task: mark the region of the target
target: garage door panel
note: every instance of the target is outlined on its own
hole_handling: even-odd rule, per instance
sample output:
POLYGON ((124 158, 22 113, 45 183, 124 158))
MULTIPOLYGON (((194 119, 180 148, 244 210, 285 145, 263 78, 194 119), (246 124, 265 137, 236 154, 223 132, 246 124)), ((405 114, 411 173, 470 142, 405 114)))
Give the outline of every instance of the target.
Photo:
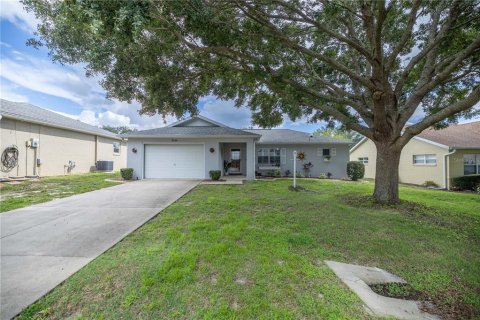
POLYGON ((204 159, 204 145, 145 145, 145 178, 170 178, 193 179, 203 179, 205 170, 204 159))

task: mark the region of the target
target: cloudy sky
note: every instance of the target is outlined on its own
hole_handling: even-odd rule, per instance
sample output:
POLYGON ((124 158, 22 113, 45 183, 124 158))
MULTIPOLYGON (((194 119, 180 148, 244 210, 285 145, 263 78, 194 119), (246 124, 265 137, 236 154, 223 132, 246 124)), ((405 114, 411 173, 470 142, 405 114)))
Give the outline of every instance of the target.
MULTIPOLYGON (((61 65, 51 61, 45 48, 35 49, 26 45, 27 39, 32 38, 37 22, 33 14, 26 12, 17 0, 0 0, 1 28, 0 56, 1 72, 1 98, 13 101, 26 102, 49 109, 93 125, 128 126, 139 129, 148 129, 165 125, 161 116, 140 116, 137 111, 141 105, 106 99, 106 93, 99 84, 99 78, 87 78, 81 65, 61 65)), ((206 96, 199 101, 200 113, 204 116, 233 127, 242 128, 249 127, 251 123, 250 111, 246 108, 236 109, 232 101, 222 101, 213 96, 206 96)), ((286 119, 281 127, 311 132, 318 128, 320 124, 307 124, 305 120, 294 123, 286 119)), ((175 122, 176 118, 167 118, 167 123, 175 122)))
MULTIPOLYGON (((17 0, 0 0, 1 34, 0 50, 1 80, 1 98, 13 101, 26 102, 55 111, 93 125, 127 126, 139 129, 148 129, 165 125, 161 116, 140 116, 137 111, 141 107, 137 104, 130 104, 119 101, 106 99, 106 93, 99 84, 99 78, 87 78, 81 65, 62 65, 52 62, 49 58, 46 49, 36 49, 26 46, 27 39, 31 38, 36 27, 37 23, 33 14, 26 12, 17 0)), ((222 101, 213 96, 201 98, 198 105, 202 115, 230 126, 238 128, 244 128, 251 125, 251 118, 250 111, 246 108, 235 109, 232 101, 222 101)), ((322 124, 308 124, 306 119, 293 123, 287 117, 281 127, 310 132, 318 128, 322 124)), ((167 123, 175 122, 176 118, 168 118, 167 123)))

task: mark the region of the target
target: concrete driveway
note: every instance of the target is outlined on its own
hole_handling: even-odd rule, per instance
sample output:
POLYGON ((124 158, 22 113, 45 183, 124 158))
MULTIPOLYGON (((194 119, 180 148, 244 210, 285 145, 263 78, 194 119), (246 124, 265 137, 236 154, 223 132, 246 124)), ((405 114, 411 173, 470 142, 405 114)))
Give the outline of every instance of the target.
POLYGON ((200 181, 177 181, 143 180, 124 184, 7 212, 0 215, 1 229, 1 280, 0 284, 1 298, 1 319, 10 319, 26 307, 41 297, 92 260, 146 222, 197 185, 200 181))

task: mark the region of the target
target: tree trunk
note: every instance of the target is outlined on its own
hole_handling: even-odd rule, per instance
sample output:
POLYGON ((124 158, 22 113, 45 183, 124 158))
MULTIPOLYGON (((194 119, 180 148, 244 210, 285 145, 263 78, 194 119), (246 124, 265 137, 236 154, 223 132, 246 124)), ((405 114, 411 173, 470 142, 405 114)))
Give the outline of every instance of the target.
POLYGON ((377 147, 376 169, 375 180, 374 198, 377 202, 385 204, 394 204, 399 202, 399 164, 401 149, 394 147, 378 144, 377 147))

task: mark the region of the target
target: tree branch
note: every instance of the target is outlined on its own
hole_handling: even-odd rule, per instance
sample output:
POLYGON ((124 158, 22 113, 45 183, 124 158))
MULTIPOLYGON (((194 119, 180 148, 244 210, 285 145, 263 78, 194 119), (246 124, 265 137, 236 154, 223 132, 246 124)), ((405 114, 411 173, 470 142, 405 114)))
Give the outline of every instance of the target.
POLYGON ((237 7, 246 15, 250 18, 266 28, 272 32, 275 36, 275 40, 280 40, 289 47, 324 62, 329 65, 333 67, 347 76, 351 79, 357 81, 372 90, 375 90, 375 86, 367 79, 355 73, 351 69, 340 63, 336 60, 310 49, 304 47, 293 41, 285 36, 283 32, 273 25, 271 22, 256 14, 239 6, 237 7))
POLYGON ((406 28, 399 41, 387 59, 385 66, 385 70, 388 74, 392 67, 395 62, 398 55, 402 50, 405 46, 408 41, 411 37, 413 32, 413 28, 415 24, 417 17, 417 13, 420 6, 422 0, 415 0, 412 6, 411 12, 408 20, 406 28))
POLYGON ((465 111, 472 107, 480 101, 480 85, 473 89, 473 90, 468 97, 449 106, 433 114, 428 116, 423 120, 415 125, 409 126, 405 129, 404 134, 398 139, 397 143, 401 146, 406 145, 411 138, 420 133, 424 130, 430 127, 436 123, 444 119, 454 115, 460 112, 465 111))

